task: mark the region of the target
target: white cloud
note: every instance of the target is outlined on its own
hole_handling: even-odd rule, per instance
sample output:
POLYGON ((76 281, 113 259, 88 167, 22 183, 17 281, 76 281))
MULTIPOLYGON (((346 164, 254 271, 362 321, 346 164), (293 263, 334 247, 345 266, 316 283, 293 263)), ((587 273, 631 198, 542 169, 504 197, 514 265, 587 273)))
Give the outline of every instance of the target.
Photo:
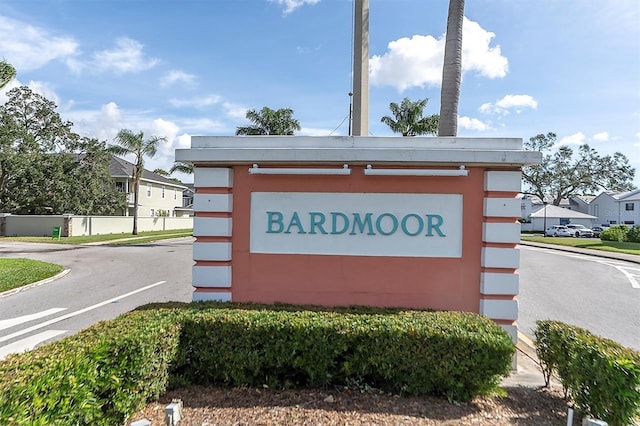
POLYGON ((306 4, 314 5, 320 2, 320 0, 268 0, 272 3, 276 3, 276 4, 284 7, 283 15, 288 14, 292 12, 296 9, 306 4))
POLYGON ((508 115, 511 111, 515 111, 517 114, 521 113, 523 108, 537 109, 537 101, 532 97, 528 95, 505 95, 502 99, 498 100, 495 104, 489 103, 482 104, 479 109, 480 112, 487 114, 504 115, 508 115))
POLYGON ((27 86, 34 92, 42 96, 48 100, 54 102, 58 106, 59 98, 57 94, 54 90, 48 83, 40 81, 30 81, 27 86))
POLYGON ((601 133, 594 134, 591 138, 595 141, 601 142, 602 141, 608 141, 609 139, 609 134, 606 132, 599 132, 601 133))
POLYGON ((187 149, 191 147, 191 137, 192 136, 187 133, 183 133, 183 134, 179 136, 177 141, 176 148, 187 149))
POLYGON ((215 132, 215 131, 228 130, 228 125, 219 121, 214 120, 207 118, 190 118, 184 119, 184 118, 180 120, 181 128, 187 130, 193 134, 211 134, 215 132))
POLYGON ((487 78, 501 78, 505 77, 508 71, 508 59, 502 55, 500 46, 490 47, 491 40, 495 37, 495 33, 484 30, 478 23, 465 18, 463 25, 463 51, 462 62, 463 72, 468 71, 474 71, 487 78))
POLYGON ((170 99, 170 104, 176 107, 188 107, 201 108, 209 106, 216 104, 220 102, 222 98, 217 95, 212 95, 198 98, 179 100, 181 99, 170 99))
MULTIPOLYGON (((40 95, 44 97, 48 100, 54 102, 57 106, 59 99, 57 93, 47 83, 40 81, 30 81, 26 86, 35 93, 40 95)), ((11 90, 18 87, 25 85, 16 78, 15 78, 0 90, 0 106, 8 101, 7 93, 11 90)))
POLYGON ((160 83, 161 87, 165 88, 170 86, 178 82, 182 82, 189 86, 194 86, 195 84, 196 76, 182 71, 174 70, 167 73, 160 79, 160 83))
POLYGON ((152 68, 158 63, 157 59, 146 57, 143 53, 143 45, 137 41, 126 37, 116 39, 116 47, 110 50, 105 50, 94 53, 93 58, 97 70, 104 71, 113 71, 117 74, 135 73, 152 68))
POLYGON ((443 53, 444 43, 443 39, 437 40, 431 36, 415 35, 410 38, 404 37, 388 43, 388 52, 381 56, 373 55, 370 60, 370 80, 373 85, 383 86, 387 85, 395 87, 401 92, 410 87, 417 86, 422 87, 426 85, 435 86, 440 84, 442 76, 443 53))
MULTIPOLYGON (((410 87, 439 86, 441 83, 445 41, 445 34, 436 39, 430 35, 415 35, 410 38, 404 37, 388 43, 388 51, 382 55, 373 55, 370 60, 370 80, 373 85, 386 86, 393 86, 401 92, 410 87)), ((503 78, 508 71, 508 59, 501 54, 500 46, 490 47, 491 40, 495 37, 494 33, 485 30, 477 23, 465 18, 463 25, 463 37, 462 72, 475 72, 487 78, 503 78)))
POLYGON ((302 127, 302 128, 299 132, 295 133, 300 136, 328 136, 332 134, 333 133, 331 129, 312 128, 310 127, 302 127))
POLYGON ((561 139, 558 143, 558 145, 580 145, 585 143, 585 139, 586 139, 585 135, 581 132, 579 132, 572 135, 567 136, 561 139))
POLYGON ((492 130, 491 126, 485 123, 478 119, 464 116, 460 116, 458 119, 458 126, 464 129, 470 130, 483 131, 492 130))
POLYGON ((40 68, 50 62, 56 60, 69 60, 78 54, 78 43, 72 38, 50 34, 47 30, 29 25, 24 22, 0 16, 0 50, 2 57, 10 63, 19 71, 27 71, 40 68))
MULTIPOLYGON (((168 141, 159 143, 158 155, 161 157, 169 157, 173 160, 175 147, 174 146, 178 144, 177 136, 180 130, 180 128, 173 122, 160 118, 156 118, 153 122, 149 136, 153 136, 164 137, 168 141)), ((147 137, 146 132, 144 137, 147 137)))
POLYGON ((223 106, 228 116, 235 119, 245 119, 248 108, 240 105, 228 102, 223 102, 223 106))

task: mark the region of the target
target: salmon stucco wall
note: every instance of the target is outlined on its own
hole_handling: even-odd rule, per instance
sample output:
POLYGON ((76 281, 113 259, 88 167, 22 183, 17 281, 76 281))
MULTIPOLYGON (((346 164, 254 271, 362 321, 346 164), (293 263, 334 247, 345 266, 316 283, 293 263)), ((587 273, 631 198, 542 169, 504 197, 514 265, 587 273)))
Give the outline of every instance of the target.
POLYGON ((249 175, 243 166, 234 167, 233 297, 234 301, 283 302, 302 304, 392 306, 478 311, 482 222, 483 182, 481 169, 470 170, 470 177, 412 177, 364 176, 361 167, 354 166, 351 176, 285 176, 249 175), (249 244, 250 196, 251 192, 398 193, 463 194, 463 257, 459 258, 354 256, 250 253, 249 244))

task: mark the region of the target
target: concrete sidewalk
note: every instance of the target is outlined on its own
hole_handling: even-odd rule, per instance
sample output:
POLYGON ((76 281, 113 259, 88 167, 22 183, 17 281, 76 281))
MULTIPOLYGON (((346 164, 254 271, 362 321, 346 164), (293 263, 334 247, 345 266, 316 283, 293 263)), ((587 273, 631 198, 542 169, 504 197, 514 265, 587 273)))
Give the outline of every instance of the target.
POLYGON ((545 385, 544 377, 536 354, 534 343, 528 337, 521 333, 518 333, 518 341, 516 348, 517 368, 513 370, 509 376, 502 380, 501 385, 504 387, 518 387, 539 388, 545 385))

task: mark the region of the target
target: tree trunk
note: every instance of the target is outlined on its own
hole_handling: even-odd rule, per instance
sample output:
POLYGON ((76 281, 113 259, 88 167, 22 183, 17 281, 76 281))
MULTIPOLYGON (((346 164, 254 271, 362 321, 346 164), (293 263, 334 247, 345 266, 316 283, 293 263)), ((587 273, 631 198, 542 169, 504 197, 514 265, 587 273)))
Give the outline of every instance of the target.
POLYGON ((132 235, 138 235, 137 227, 138 211, 139 186, 139 180, 135 178, 134 183, 134 207, 133 226, 132 235))
POLYGON ((450 0, 448 14, 443 69, 443 74, 441 92, 441 101, 438 136, 457 136, 457 127, 458 105, 460 93, 460 89, 462 65, 462 32, 464 13, 464 0, 450 0))

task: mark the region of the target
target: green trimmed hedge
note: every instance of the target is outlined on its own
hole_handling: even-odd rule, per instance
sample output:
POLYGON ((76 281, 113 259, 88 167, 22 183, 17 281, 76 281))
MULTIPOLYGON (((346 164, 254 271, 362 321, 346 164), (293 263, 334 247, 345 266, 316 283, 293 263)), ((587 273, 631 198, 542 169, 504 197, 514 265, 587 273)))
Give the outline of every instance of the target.
POLYGON ((169 387, 190 384, 212 384, 233 386, 322 387, 344 384, 354 380, 391 392, 419 395, 438 395, 454 400, 464 400, 493 391, 503 376, 509 374, 514 345, 502 328, 487 318, 471 313, 388 310, 369 308, 350 308, 330 310, 317 307, 274 306, 203 303, 189 304, 171 304, 149 306, 92 327, 76 335, 26 353, 12 356, 0 362, 0 424, 30 425, 83 424, 106 425, 121 424, 146 402, 155 399, 169 387))
POLYGON ((11 356, 0 362, 0 425, 73 425, 78 424, 109 425, 122 424, 127 417, 149 400, 158 398, 167 388, 169 364, 175 357, 179 341, 179 326, 174 322, 175 317, 159 311, 132 312, 113 321, 102 322, 73 336, 26 353, 11 356))
POLYGON ((478 315, 458 312, 435 312, 399 311, 393 314, 366 314, 335 312, 253 310, 247 311, 222 308, 194 313, 183 320, 180 356, 172 375, 186 383, 238 385, 268 385, 274 387, 317 386, 321 387, 344 383, 349 379, 357 379, 386 391, 418 395, 430 394, 443 396, 454 400, 466 400, 493 389, 502 376, 509 374, 514 347, 510 337, 495 323, 478 315))
POLYGON ((537 321, 537 327, 534 331, 538 356, 548 385, 551 374, 557 373, 567 395, 574 401, 578 410, 589 416, 603 420, 613 425, 630 425, 635 417, 640 416, 640 353, 624 347, 613 341, 596 336, 586 330, 556 321, 537 321))

